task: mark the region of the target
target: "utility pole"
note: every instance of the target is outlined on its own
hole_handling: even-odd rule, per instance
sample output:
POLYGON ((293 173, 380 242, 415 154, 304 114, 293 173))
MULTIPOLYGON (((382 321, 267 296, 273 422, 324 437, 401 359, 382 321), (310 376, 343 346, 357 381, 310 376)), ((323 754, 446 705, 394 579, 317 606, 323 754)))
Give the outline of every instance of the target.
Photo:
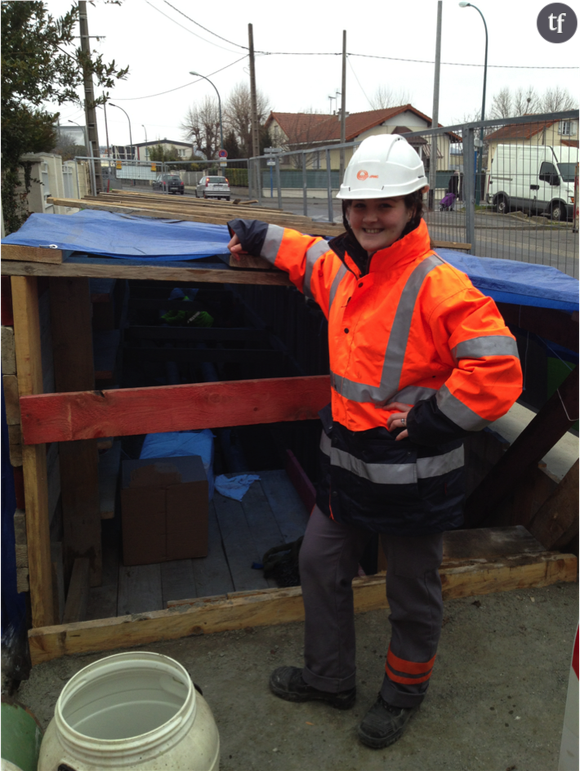
MULTIPOLYGON (((439 95, 440 71, 441 47, 442 9, 442 0, 438 0, 437 17, 436 48, 432 119, 431 128, 438 128, 439 95)), ((433 134, 431 137, 431 147, 429 171, 429 182, 428 207, 431 212, 434 208, 434 200, 436 184, 437 158, 437 136, 433 134)))
MULTIPOLYGON (((253 36, 253 25, 248 23, 249 44, 250 76, 251 112, 252 157, 256 159, 259 155, 259 127, 257 109, 257 99, 255 69, 255 62, 253 36)), ((255 193, 256 197, 260 197, 259 182, 259 176, 260 170, 259 165, 259 161, 254 161, 254 169, 255 193)))
MULTIPOLYGON (((95 157, 94 165, 95 173, 95 188, 97 193, 102 192, 102 172, 100 160, 100 154, 94 93, 92 75, 88 68, 84 66, 84 85, 85 97, 84 102, 86 123, 89 142, 89 151, 92 158, 95 157)), ((78 4, 79 10, 81 49, 83 53, 90 57, 90 45, 86 4, 86 0, 79 0, 78 4)))
MULTIPOLYGON (((341 105, 341 144, 346 143, 346 74, 346 30, 343 30, 342 72, 342 82, 341 105)), ((343 180, 345 168, 345 152, 344 148, 341 148, 340 153, 340 183, 343 180)))

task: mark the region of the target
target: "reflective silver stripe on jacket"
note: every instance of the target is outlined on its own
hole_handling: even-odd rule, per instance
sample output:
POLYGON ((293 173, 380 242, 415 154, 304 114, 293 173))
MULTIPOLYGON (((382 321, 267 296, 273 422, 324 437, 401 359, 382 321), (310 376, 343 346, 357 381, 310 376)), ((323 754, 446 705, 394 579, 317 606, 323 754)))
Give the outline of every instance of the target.
POLYGON ((512 338, 505 335, 499 335, 495 336, 484 336, 463 341, 452 350, 452 354, 456 362, 462 358, 481 358, 487 356, 513 356, 519 359, 518 351, 516 341, 512 338))
POLYGON ((409 333, 411 326, 414 307, 423 282, 427 274, 444 262, 436 255, 431 255, 420 263, 414 270, 407 281, 400 298, 385 354, 381 382, 378 387, 360 383, 335 374, 331 372, 331 386, 341 395, 345 398, 356 402, 370 402, 382 404, 392 401, 399 385, 409 333))
POLYGON ((417 480, 440 476, 451 471, 462 468, 464 464, 464 451, 462 446, 442 455, 416 459, 417 463, 398 464, 367 463, 342 450, 333 447, 330 453, 331 465, 348 471, 375 484, 415 484, 417 480))
POLYGON ((284 227, 273 225, 269 225, 266 232, 266 236, 262 247, 261 256, 263 257, 273 264, 280 249, 284 233, 284 227))
POLYGON ((342 263, 332 283, 329 298, 328 314, 330 314, 330 309, 334 300, 335 295, 338 287, 342 279, 346 273, 348 269, 342 263))
POLYGON ((473 411, 453 395, 444 384, 437 393, 437 404, 442 413, 462 428, 469 431, 474 431, 481 430, 492 422, 483 418, 473 411))
POLYGON ((323 454, 329 456, 331 452, 331 441, 330 437, 326 435, 324 429, 321 433, 321 438, 319 448, 323 454))
POLYGON ((306 251, 306 262, 303 285, 303 292, 306 297, 313 299, 313 295, 311 283, 313 269, 315 264, 322 255, 330 251, 330 249, 327 242, 323 240, 316 243, 306 251))

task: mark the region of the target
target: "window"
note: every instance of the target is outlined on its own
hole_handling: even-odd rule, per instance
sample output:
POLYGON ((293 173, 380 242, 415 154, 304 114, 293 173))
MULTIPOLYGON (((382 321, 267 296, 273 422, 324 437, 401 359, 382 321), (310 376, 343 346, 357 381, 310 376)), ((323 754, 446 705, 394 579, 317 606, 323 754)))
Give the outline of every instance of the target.
POLYGON ((559 134, 565 136, 573 136, 577 134, 577 126, 575 121, 564 120, 559 122, 559 134))
POLYGON ((556 168, 554 164, 549 162, 543 162, 540 167, 539 180, 547 182, 550 184, 555 184, 555 180, 559 179, 556 168))

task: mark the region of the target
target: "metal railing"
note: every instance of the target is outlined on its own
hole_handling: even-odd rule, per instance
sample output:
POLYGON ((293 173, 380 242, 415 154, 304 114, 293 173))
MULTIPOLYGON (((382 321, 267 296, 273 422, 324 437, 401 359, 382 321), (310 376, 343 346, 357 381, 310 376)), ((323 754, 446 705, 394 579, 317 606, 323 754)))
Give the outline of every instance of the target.
MULTIPOLYGON (((426 196, 425 218, 433 239, 472 245, 468 249, 473 255, 547 265, 578 278, 578 246, 577 225, 571 220, 573 185, 561 177, 558 185, 550 185, 539 179, 539 158, 546 159, 538 147, 569 147, 569 163, 578 155, 578 110, 557 113, 468 123, 404 134, 424 160, 428 176, 431 159, 437 158, 435 189, 426 196), (511 176, 528 188, 527 195, 510 195, 508 201, 500 200, 497 173, 500 157, 497 149, 500 144, 509 146, 511 176), (456 177, 456 197, 451 207, 444 206, 452 177, 456 177), (535 146, 535 167, 530 166, 530 153, 535 146), (484 135, 483 148, 479 146, 482 127, 484 135), (557 211, 556 200, 562 203, 557 211)), ((339 155, 342 150, 347 162, 360 141, 294 150, 278 150, 257 158, 228 160, 225 167, 217 161, 204 162, 204 171, 185 171, 191 161, 174 161, 156 165, 156 174, 177 171, 191 194, 199 177, 204 173, 223 174, 228 177, 233 197, 254 199, 262 206, 270 206, 305 215, 319 221, 342 222, 341 202, 335 198, 340 184, 339 155)), ((121 176, 113 163, 107 174, 102 160, 103 180, 111 187, 153 186, 152 180, 137 179, 143 172, 132 174, 131 168, 151 167, 151 163, 124 161, 121 176)))

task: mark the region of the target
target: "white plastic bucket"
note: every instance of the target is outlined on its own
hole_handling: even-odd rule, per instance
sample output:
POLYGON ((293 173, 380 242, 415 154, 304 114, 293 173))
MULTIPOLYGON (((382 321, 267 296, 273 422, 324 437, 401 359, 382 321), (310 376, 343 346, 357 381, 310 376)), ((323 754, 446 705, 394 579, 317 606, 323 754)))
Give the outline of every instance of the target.
POLYGON ((211 710, 201 695, 197 693, 185 668, 171 658, 150 652, 129 652, 106 657, 82 669, 66 684, 57 701, 54 718, 49 725, 41 745, 38 771, 96 771, 100 769, 120 769, 142 771, 158 771, 169 769, 175 771, 217 771, 219 764, 219 735, 211 710))

